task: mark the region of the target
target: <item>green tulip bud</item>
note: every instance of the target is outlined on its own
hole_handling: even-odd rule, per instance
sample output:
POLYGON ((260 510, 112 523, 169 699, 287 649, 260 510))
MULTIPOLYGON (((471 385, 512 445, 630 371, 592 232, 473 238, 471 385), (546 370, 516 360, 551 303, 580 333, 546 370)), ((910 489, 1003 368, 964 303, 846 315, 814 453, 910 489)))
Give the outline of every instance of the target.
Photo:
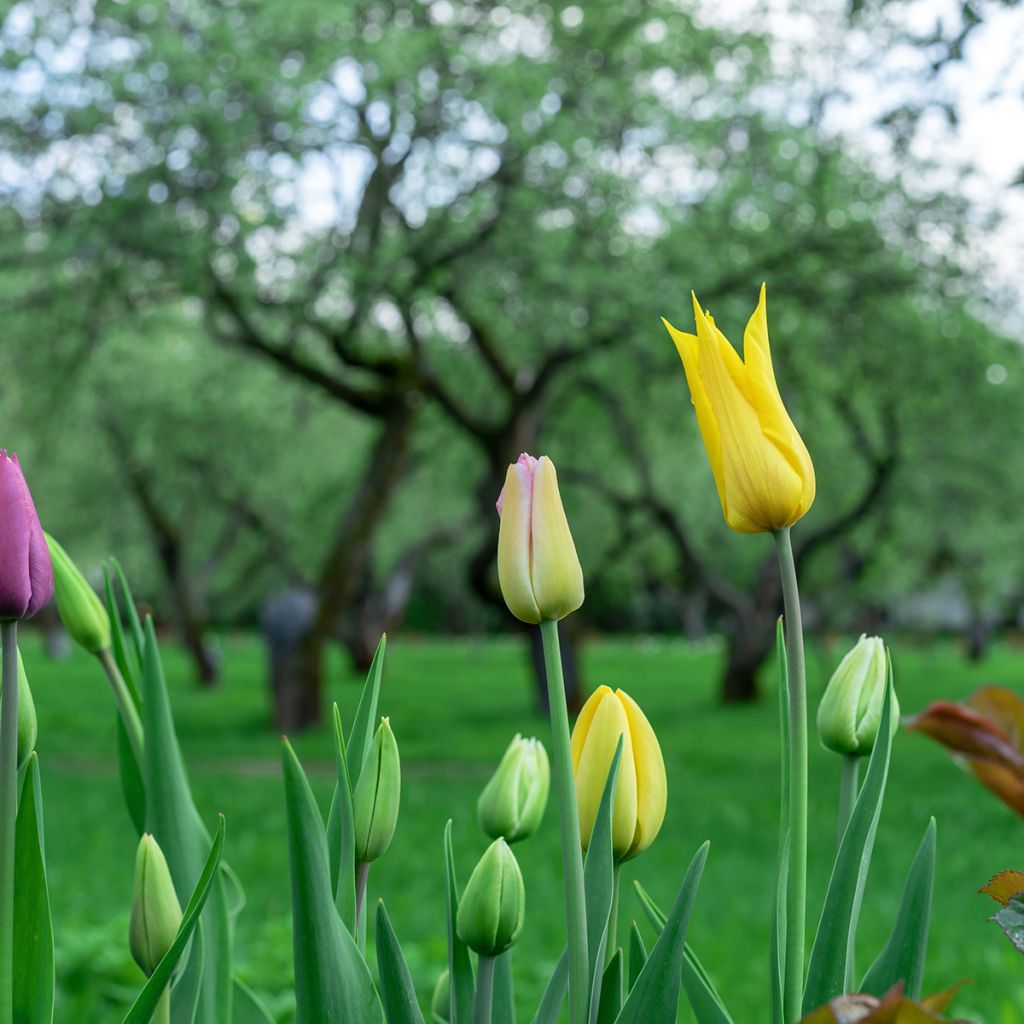
POLYGON ((96 593, 58 542, 50 534, 45 534, 53 567, 55 597, 59 615, 66 630, 74 642, 91 654, 98 654, 111 645, 111 631, 109 619, 106 609, 96 593))
POLYGON ((381 857, 389 847, 396 829, 399 812, 401 780, 400 758, 397 743, 388 719, 384 717, 375 733, 369 753, 360 773, 353 797, 354 824, 356 841, 355 856, 358 862, 369 863, 381 857))
POLYGON ((495 773, 484 788, 477 805, 478 822, 485 833, 492 838, 503 838, 509 843, 528 838, 538 829, 544 813, 550 787, 550 770, 548 758, 543 744, 535 738, 525 739, 518 733, 507 749, 495 773))
POLYGON ((17 765, 20 770, 36 747, 38 732, 37 714, 19 648, 17 660, 18 696, 17 753, 17 765))
POLYGON ((432 1024, 450 1024, 450 1003, 451 997, 449 972, 446 968, 439 977, 435 986, 431 1003, 431 1016, 432 1024))
POLYGON ((138 848, 135 866, 133 900, 130 923, 129 944, 132 957, 147 976, 151 976, 175 939, 183 916, 165 857, 152 835, 144 834, 138 848))
MULTIPOLYGON (((887 664, 885 648, 881 638, 861 635, 859 641, 845 656, 833 674, 819 707, 817 721, 821 742, 827 748, 841 754, 860 757, 870 754, 878 732, 887 683, 887 664)), ((899 705, 894 692, 891 713, 891 729, 894 734, 899 724, 899 705)))
POLYGON ((467 945, 481 956, 494 957, 509 949, 517 940, 523 928, 525 904, 525 888, 517 860, 505 840, 500 838, 491 844, 473 871, 459 905, 456 922, 458 935, 467 945))

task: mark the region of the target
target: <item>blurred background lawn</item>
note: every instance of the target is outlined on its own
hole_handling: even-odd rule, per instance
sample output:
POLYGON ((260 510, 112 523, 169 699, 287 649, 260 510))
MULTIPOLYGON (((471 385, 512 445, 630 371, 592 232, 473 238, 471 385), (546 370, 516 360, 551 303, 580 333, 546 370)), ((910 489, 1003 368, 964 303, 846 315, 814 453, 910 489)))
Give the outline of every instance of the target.
MULTIPOLYGON (((672 788, 666 825, 652 849, 626 867, 626 879, 639 878, 663 905, 670 903, 683 868, 699 843, 709 837, 713 847, 689 937, 740 1021, 758 1021, 768 978, 765 963, 776 836, 778 755, 773 703, 722 710, 713 700, 717 652, 674 639, 605 640, 590 647, 586 665, 594 679, 628 687, 646 709, 662 741, 672 788)), ((547 738, 548 726, 525 704, 526 665, 517 644, 439 641, 407 637, 389 647, 382 703, 400 739, 403 759, 402 813, 395 843, 371 874, 372 899, 383 894, 425 1000, 445 962, 444 938, 440 928, 440 833, 449 814, 454 820, 455 854, 462 879, 486 844, 474 821, 475 799, 514 729, 547 738)), ((98 668, 83 655, 53 664, 33 644, 26 653, 38 704, 49 843, 50 878, 59 952, 62 1019, 110 1019, 130 998, 139 977, 124 950, 134 844, 111 757, 113 714, 98 668)), ((1017 955, 987 920, 994 906, 975 891, 997 870, 1021 863, 1021 824, 920 736, 899 734, 861 925, 858 962, 866 967, 888 935, 907 869, 930 815, 938 818, 938 872, 926 988, 938 989, 964 977, 973 981, 958 1001, 960 1016, 993 1024, 1013 1023, 1024 995, 1017 955)), ((223 688, 202 694, 189 684, 186 659, 172 646, 165 657, 180 735, 199 806, 209 821, 220 810, 228 819, 228 857, 249 892, 238 939, 241 974, 288 1021, 291 971, 289 888, 278 739, 267 730, 268 702, 258 683, 261 653, 250 638, 224 638, 229 669, 223 688)), ((518 847, 528 894, 525 940, 544 955, 516 972, 520 1010, 528 1020, 561 947, 556 908, 561 904, 557 828, 551 807, 539 835, 518 847)), ((1024 682, 1024 651, 1000 644, 985 669, 967 666, 952 645, 900 645, 895 652, 898 686, 905 711, 995 678, 1015 687, 1024 682)), ((815 918, 834 851, 838 759, 811 743, 810 919, 815 918)), ((325 811, 332 784, 332 752, 328 735, 320 729, 296 741, 325 811)), ((360 680, 338 663, 329 689, 348 719, 358 698, 360 680)), ((813 708, 839 648, 812 649, 809 667, 813 708)), ((635 900, 626 897, 623 914, 640 916, 635 900)))

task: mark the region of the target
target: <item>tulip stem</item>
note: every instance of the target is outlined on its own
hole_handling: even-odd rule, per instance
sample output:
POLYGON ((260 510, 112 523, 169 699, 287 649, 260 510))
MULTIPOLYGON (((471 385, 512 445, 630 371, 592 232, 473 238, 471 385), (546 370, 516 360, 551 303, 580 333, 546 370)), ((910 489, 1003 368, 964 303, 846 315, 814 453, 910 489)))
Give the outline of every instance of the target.
POLYGON ((355 919, 357 940, 361 950, 365 950, 366 936, 366 921, 363 909, 371 864, 367 862, 360 861, 356 863, 355 872, 355 919))
POLYGON ((109 647, 99 652, 98 656, 111 684, 115 703, 128 737, 140 771, 144 768, 144 730, 138 710, 109 647))
POLYGON ((841 843, 850 819, 858 795, 859 777, 859 758, 846 753, 842 758, 839 791, 838 831, 837 841, 841 843))
POLYGON ((0 1024, 11 1024, 13 1017, 13 978, 15 833, 17 812, 18 676, 17 621, 12 620, 0 623, 0 646, 2 650, 2 693, 0 697, 0 1024))
POLYGON ((569 968, 568 986, 569 1024, 587 1024, 590 982, 581 839, 575 784, 571 757, 569 724, 559 642, 557 620, 544 620, 540 624, 543 643, 552 733, 554 775, 559 804, 568 940, 569 968))
POLYGON ((495 957, 480 955, 478 959, 477 985, 475 1003, 474 1024, 491 1024, 492 1015, 493 990, 495 970, 495 957))
POLYGON ((801 1012, 804 966, 806 916, 807 834, 808 796, 807 774, 808 758, 806 676, 801 609, 790 529, 786 527, 774 533, 780 570, 784 607, 784 625, 788 670, 787 677, 789 728, 786 739, 788 766, 790 830, 789 836, 786 895, 786 934, 785 973, 783 981, 784 1014, 787 1024, 799 1020, 801 1012))

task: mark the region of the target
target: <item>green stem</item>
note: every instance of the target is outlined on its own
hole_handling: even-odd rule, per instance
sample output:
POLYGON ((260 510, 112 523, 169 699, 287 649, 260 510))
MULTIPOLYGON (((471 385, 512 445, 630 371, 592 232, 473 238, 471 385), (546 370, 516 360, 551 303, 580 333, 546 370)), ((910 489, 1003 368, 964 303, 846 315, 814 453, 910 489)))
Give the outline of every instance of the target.
POLYGON ((130 742, 140 771, 143 767, 144 739, 143 725, 134 701, 123 678, 110 649, 106 648, 100 652, 98 656, 111 684, 116 705, 130 742))
POLYGON ((612 900, 608 928, 608 936, 606 945, 605 966, 610 963, 615 954, 617 946, 617 922, 619 914, 620 890, 621 863, 616 862, 613 871, 613 879, 612 900))
POLYGON ((170 984, 168 984, 163 993, 151 1019, 151 1024, 170 1024, 171 1018, 171 1009, 170 984))
POLYGON ((586 1024, 588 1017, 589 989, 589 966, 582 855, 578 810, 570 747, 570 735, 557 625, 557 621, 545 620, 540 625, 543 642, 551 723, 555 782, 559 803, 568 940, 569 970, 568 988, 569 1006, 569 1024, 586 1024))
POLYGON ((17 811, 18 681, 17 622, 13 620, 0 623, 0 646, 2 650, 2 693, 0 697, 0 1024, 9 1024, 13 1021, 14 885, 15 832, 17 811))
POLYGON ((365 951, 367 928, 366 915, 362 913, 371 864, 367 862, 358 861, 355 867, 355 917, 357 941, 361 951, 365 951))
POLYGON ((838 827, 837 842, 841 843, 851 817, 858 793, 859 758, 854 755, 843 755, 841 769, 839 793, 838 827))
POLYGON ((474 1024, 491 1024, 492 1018, 492 1008, 495 966, 495 958, 481 955, 478 959, 478 967, 474 1019, 474 1024))
POLYGON ((784 624, 788 669, 788 707, 789 719, 788 742, 790 836, 786 896, 786 951, 783 990, 786 1022, 794 1022, 800 1019, 804 973, 807 855, 807 763, 808 753, 806 675, 801 611, 795 564, 789 527, 774 533, 779 563, 784 603, 784 624))

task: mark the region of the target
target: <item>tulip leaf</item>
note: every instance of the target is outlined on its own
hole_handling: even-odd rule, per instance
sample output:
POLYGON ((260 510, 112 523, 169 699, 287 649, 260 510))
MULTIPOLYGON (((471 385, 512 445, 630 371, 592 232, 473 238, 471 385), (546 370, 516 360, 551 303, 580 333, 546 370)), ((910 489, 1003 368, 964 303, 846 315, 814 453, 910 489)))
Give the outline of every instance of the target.
POLYGON ((115 713, 116 721, 116 736, 120 783, 126 807, 137 835, 141 836, 145 829, 146 816, 145 803, 145 787, 137 760, 126 730, 119 713, 115 713))
POLYGON ((386 645, 386 633, 381 638, 373 658, 352 724, 347 753, 348 774, 353 792, 370 749, 377 720, 377 713, 386 645))
POLYGON ((629 959, 628 988, 632 989, 648 957, 647 951, 643 939, 635 919, 631 924, 629 942, 629 959))
POLYGON ((706 841, 699 849, 688 867, 675 902, 658 939, 627 998, 622 1010, 616 1019, 616 1024, 676 1024, 684 959, 685 936, 710 844, 706 841))
POLYGON ((591 1020, 596 1012, 600 996, 601 974, 605 960, 606 943, 613 897, 616 868, 613 849, 612 813, 615 790, 623 747, 623 738, 620 734, 606 778, 600 804, 596 815, 584 866, 584 883, 590 975, 592 991, 591 1020))
POLYGON ((456 928, 459 894, 455 871, 452 841, 452 821, 448 820, 444 832, 444 853, 448 950, 448 963, 451 1005, 448 1024, 469 1024, 473 1020, 475 997, 475 984, 469 950, 459 937, 456 928))
POLYGON ((424 1024, 407 963, 385 909, 384 902, 379 901, 376 918, 376 944, 380 989, 387 1024, 424 1024))
POLYGON ((225 825, 222 816, 204 866, 186 907, 176 937, 123 1020, 123 1024, 149 1024, 165 987, 169 984, 176 967, 190 940, 199 922, 201 913, 216 883, 224 843, 225 825))
POLYGON ((274 1018, 254 993, 237 976, 234 980, 234 991, 232 1024, 275 1024, 274 1018))
MULTIPOLYGON (((165 855, 179 900, 184 902, 191 891, 192 882, 202 871, 211 839, 194 804, 176 735, 153 623, 147 617, 145 628, 142 713, 145 739, 143 775, 146 792, 147 831, 155 837, 165 855)), ((199 1008, 195 1018, 197 1024, 221 1024, 230 1018, 231 992, 231 929, 222 881, 218 871, 203 916, 202 965, 198 956, 190 955, 183 973, 202 970, 199 1008)), ((176 1019, 177 989, 186 994, 191 989, 187 977, 181 977, 172 993, 172 1010, 176 1019)))
POLYGON ((902 981, 907 997, 917 1001, 921 996, 931 909, 935 864, 936 842, 936 821, 931 818, 910 870, 892 932, 886 945, 867 972, 860 986, 859 992, 882 996, 898 983, 902 981))
POLYGON ((13 1024, 52 1024, 55 980, 53 934, 44 855, 41 787, 37 753, 29 755, 23 771, 21 795, 17 812, 15 837, 13 927, 17 940, 12 994, 13 1024))
POLYGON ((307 778, 290 744, 286 739, 283 745, 283 763, 292 895, 294 968, 298 1024, 376 1024, 383 1021, 383 1011, 364 959, 336 909, 332 892, 325 827, 307 778))
POLYGON ((857 924, 885 789, 892 743, 891 723, 893 692, 891 663, 889 661, 886 690, 879 728, 864 782, 839 847, 810 956, 802 1010, 807 1014, 842 993, 846 987, 849 959, 852 953, 857 924))
POLYGON ((349 777, 343 727, 339 708, 335 702, 332 709, 332 719, 334 734, 337 780, 328 817, 327 834, 332 891, 339 914, 349 931, 354 934, 356 925, 355 898, 355 836, 352 788, 349 777))
MULTIPOLYGON (((688 943, 684 947, 682 974, 682 983, 698 1024, 732 1024, 732 1019, 705 969, 688 943)), ((654 927, 660 934, 667 918, 640 883, 635 881, 634 886, 646 914, 654 927)), ((637 939, 643 944, 637 930, 637 939)))
POLYGON ((532 1024, 554 1024, 558 1021, 561 1009, 566 997, 568 985, 568 952, 564 950, 557 963, 544 993, 539 1007, 533 1019, 532 1024))
POLYGON ((778 698, 780 737, 780 827, 777 878, 773 900, 772 919, 773 924, 770 939, 770 1014, 772 1024, 785 1024, 785 989, 787 934, 786 911, 788 887, 789 847, 791 823, 790 800, 789 732, 790 728, 788 663, 783 616, 778 616, 776 626, 776 644, 778 671, 778 698))
POLYGON ((203 922, 201 918, 195 929, 187 954, 188 970, 183 973, 176 983, 172 982, 171 1024, 193 1024, 197 1019, 198 1006, 202 995, 202 987, 205 965, 205 943, 203 922))
POLYGON ((141 709, 141 676, 142 662, 141 657, 136 651, 130 651, 126 639, 118 602, 113 586, 110 568, 104 564, 103 568, 105 601, 111 628, 111 647, 115 662, 138 709, 141 709))
POLYGON ((495 965, 491 1024, 515 1024, 516 1018, 512 969, 512 951, 511 949, 495 958, 495 965))
POLYGON ((135 659, 137 664, 144 664, 147 641, 143 627, 140 621, 132 592, 120 563, 113 556, 109 560, 117 577, 125 602, 125 613, 128 623, 128 634, 134 648, 135 659))
POLYGON ((622 1006, 624 978, 623 956, 621 948, 615 951, 604 971, 600 991, 599 1006, 596 1015, 596 1024, 614 1024, 622 1006))

